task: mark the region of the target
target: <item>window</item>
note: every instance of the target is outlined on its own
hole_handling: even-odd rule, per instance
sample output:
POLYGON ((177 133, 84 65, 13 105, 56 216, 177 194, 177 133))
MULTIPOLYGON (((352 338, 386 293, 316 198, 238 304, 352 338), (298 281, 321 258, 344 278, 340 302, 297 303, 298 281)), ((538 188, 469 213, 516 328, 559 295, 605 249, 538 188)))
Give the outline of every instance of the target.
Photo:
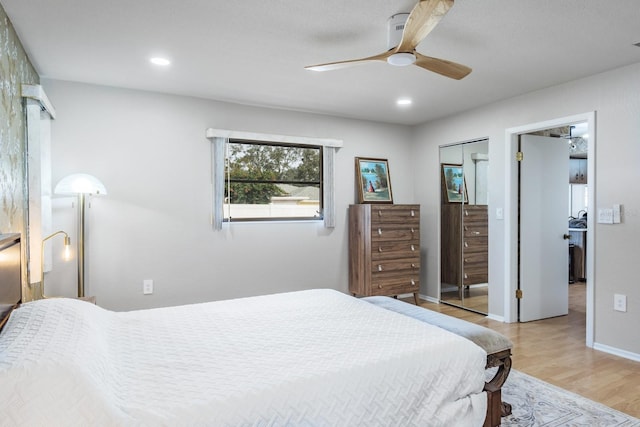
POLYGON ((287 220, 323 220, 323 151, 321 146, 235 139, 229 139, 226 147, 224 185, 224 221, 287 220))
MULTIPOLYGON (((223 129, 207 128, 205 134, 207 139, 211 142, 212 168, 212 212, 211 221, 214 230, 219 231, 223 229, 223 225, 225 194, 225 178, 227 155, 227 148, 230 141, 243 141, 247 143, 299 148, 318 148, 320 152, 319 157, 319 170, 321 174, 318 210, 319 214, 314 214, 314 219, 323 219, 323 227, 328 228, 336 227, 335 176, 336 153, 343 145, 343 141, 339 139, 267 134, 223 129)), ((234 219, 234 213, 231 211, 231 219, 234 219)))

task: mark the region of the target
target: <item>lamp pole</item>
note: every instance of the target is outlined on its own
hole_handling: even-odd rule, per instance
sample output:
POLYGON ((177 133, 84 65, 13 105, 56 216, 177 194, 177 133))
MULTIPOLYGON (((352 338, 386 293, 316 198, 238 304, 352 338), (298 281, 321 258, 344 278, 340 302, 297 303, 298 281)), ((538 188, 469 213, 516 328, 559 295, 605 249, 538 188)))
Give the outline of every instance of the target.
POLYGON ((78 268, 78 298, 84 298, 84 281, 85 277, 84 268, 84 245, 85 223, 85 193, 78 193, 78 252, 77 256, 78 268))
POLYGON ((93 176, 87 174, 79 173, 68 175, 58 182, 54 191, 57 194, 78 195, 78 242, 77 246, 78 268, 78 297, 83 299, 85 292, 85 288, 84 284, 85 280, 84 242, 85 236, 85 214, 86 194, 107 195, 106 189, 100 180, 93 176))

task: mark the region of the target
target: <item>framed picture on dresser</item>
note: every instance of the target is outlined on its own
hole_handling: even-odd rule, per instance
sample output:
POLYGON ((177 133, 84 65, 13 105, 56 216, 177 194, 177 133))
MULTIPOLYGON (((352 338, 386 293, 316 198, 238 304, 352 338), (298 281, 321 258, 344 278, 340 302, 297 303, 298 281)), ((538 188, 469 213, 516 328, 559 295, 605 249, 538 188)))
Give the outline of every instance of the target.
POLYGON ((441 179, 443 203, 468 203, 468 200, 466 184, 464 176, 463 166, 459 164, 441 164, 441 170, 442 172, 441 179))
POLYGON ((383 159, 355 157, 356 181, 356 187, 358 194, 359 203, 393 203, 388 161, 383 159))

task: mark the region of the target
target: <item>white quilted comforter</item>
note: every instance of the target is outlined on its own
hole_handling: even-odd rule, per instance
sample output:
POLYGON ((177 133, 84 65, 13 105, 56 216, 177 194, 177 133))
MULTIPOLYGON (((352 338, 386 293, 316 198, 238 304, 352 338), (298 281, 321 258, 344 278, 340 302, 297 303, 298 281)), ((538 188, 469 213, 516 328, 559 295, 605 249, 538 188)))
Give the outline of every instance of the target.
POLYGON ((483 390, 486 353, 471 342, 443 330, 331 290, 313 290, 175 307, 127 312, 111 312, 85 302, 69 299, 50 299, 27 303, 14 312, 0 335, 0 424, 15 426, 127 426, 132 425, 197 426, 481 426, 486 413, 486 397, 483 390))

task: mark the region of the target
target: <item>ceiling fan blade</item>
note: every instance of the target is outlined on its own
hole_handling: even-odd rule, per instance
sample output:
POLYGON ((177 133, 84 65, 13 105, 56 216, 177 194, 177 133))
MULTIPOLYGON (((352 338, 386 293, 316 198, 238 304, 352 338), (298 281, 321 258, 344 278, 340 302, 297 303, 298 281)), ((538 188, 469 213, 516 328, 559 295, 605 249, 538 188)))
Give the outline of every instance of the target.
POLYGON ((369 57, 359 59, 342 61, 308 66, 305 67, 305 69, 315 71, 326 71, 340 69, 363 64, 374 61, 385 61, 394 51, 389 51, 381 54, 376 55, 369 57))
POLYGON ((442 18, 450 9, 453 6, 454 0, 420 0, 411 12, 407 19, 400 44, 395 49, 396 52, 412 52, 421 41, 432 31, 442 18))
POLYGON ((425 56, 415 52, 416 60, 415 65, 425 69, 442 75, 453 79, 460 80, 469 74, 473 70, 466 66, 442 59, 425 56))

